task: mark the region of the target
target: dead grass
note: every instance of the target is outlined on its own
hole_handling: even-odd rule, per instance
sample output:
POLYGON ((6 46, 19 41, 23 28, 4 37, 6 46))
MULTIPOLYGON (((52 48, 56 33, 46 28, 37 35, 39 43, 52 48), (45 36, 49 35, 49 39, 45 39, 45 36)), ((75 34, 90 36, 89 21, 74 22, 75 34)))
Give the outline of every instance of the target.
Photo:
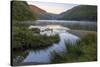
POLYGON ((94 31, 90 31, 80 30, 68 30, 68 32, 80 37, 81 38, 82 38, 88 34, 96 34, 98 33, 94 31))

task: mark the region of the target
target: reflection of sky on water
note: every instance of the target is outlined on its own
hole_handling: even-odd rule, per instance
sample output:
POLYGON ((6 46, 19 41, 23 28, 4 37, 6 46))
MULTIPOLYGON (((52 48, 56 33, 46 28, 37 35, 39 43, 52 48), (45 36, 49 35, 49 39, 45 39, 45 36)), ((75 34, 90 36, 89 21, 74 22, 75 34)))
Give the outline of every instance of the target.
MULTIPOLYGON (((60 33, 59 34, 60 38, 60 42, 56 44, 55 44, 52 46, 44 50, 36 51, 37 52, 33 51, 30 51, 29 55, 24 59, 23 63, 31 62, 36 63, 50 63, 51 55, 51 53, 55 51, 55 52, 59 53, 65 50, 66 50, 65 43, 66 42, 76 43, 74 42, 78 39, 80 39, 78 37, 67 32, 62 32, 60 33)), ((61 31, 60 29, 59 31, 61 31)))

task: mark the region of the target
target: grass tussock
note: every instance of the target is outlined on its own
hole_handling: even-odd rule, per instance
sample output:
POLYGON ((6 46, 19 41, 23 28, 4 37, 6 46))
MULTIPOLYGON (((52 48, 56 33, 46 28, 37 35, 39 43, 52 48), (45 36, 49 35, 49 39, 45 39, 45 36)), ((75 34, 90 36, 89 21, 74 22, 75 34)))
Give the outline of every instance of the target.
POLYGON ((21 62, 22 62, 22 61, 28 54, 28 52, 26 51, 31 50, 37 50, 46 48, 53 45, 53 43, 58 43, 59 41, 60 40, 58 35, 52 36, 41 35, 39 34, 40 30, 36 28, 30 30, 30 29, 27 28, 29 27, 28 24, 17 22, 13 21, 12 24, 13 24, 12 27, 12 49, 11 47, 12 50, 13 64, 17 65, 18 64, 21 62))
POLYGON ((67 53, 57 54, 59 53, 54 53, 53 56, 51 64, 52 63, 64 63, 69 62, 67 63, 72 62, 81 62, 92 61, 96 61, 97 59, 97 38, 96 34, 89 34, 84 37, 74 45, 70 44, 71 43, 66 43, 67 53))
POLYGON ((12 35, 12 49, 17 50, 21 50, 34 49, 32 50, 45 48, 49 46, 50 46, 54 43, 60 42, 58 41, 60 40, 58 35, 52 36, 41 35, 39 34, 40 30, 35 28, 30 30, 29 28, 28 30, 28 26, 25 26, 27 25, 23 23, 23 27, 21 23, 21 27, 19 23, 15 23, 13 24, 12 35))

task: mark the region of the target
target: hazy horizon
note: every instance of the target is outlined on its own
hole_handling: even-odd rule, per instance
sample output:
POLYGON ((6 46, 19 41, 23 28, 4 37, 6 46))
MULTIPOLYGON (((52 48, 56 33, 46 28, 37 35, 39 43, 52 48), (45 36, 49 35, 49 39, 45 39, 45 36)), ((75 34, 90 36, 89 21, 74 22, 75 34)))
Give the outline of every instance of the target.
POLYGON ((72 4, 62 3, 58 3, 46 2, 42 2, 32 1, 28 1, 26 2, 30 5, 34 5, 50 13, 59 14, 72 8, 76 6, 78 5, 76 4, 72 4))

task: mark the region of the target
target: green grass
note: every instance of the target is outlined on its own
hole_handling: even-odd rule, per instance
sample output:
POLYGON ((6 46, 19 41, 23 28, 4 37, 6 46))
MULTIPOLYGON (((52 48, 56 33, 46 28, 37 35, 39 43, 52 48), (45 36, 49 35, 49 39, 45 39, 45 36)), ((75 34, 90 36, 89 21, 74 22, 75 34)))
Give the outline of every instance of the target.
POLYGON ((52 36, 41 35, 39 34, 40 30, 36 28, 30 30, 30 29, 27 28, 29 27, 27 23, 27 26, 26 23, 22 23, 13 21, 12 32, 12 49, 17 50, 25 50, 29 49, 27 50, 31 49, 35 50, 36 49, 42 49, 47 47, 53 45, 53 43, 58 43, 59 41, 60 40, 58 35, 52 36))
POLYGON ((70 44, 71 43, 66 43, 67 53, 65 53, 59 54, 54 52, 53 55, 52 62, 50 63, 62 63, 77 62, 81 62, 92 61, 96 61, 97 59, 97 38, 96 34, 89 34, 83 38, 74 45, 70 44))
POLYGON ((13 52, 12 57, 12 61, 13 65, 17 65, 21 63, 26 57, 28 54, 28 52, 26 51, 20 51, 16 52, 16 53, 12 51, 13 52))
POLYGON ((29 30, 31 29, 28 29, 29 26, 24 23, 20 23, 13 21, 12 24, 13 22, 12 27, 12 49, 11 47, 12 51, 12 55, 13 59, 12 60, 14 61, 12 61, 14 65, 16 65, 20 63, 28 54, 28 52, 26 51, 31 50, 35 50, 33 51, 38 50, 48 48, 48 47, 53 45, 53 43, 58 43, 59 41, 60 40, 58 35, 52 36, 40 35, 39 32, 41 30, 34 28, 36 29, 29 30), (20 56, 20 58, 18 59, 15 58, 17 57, 20 56))
POLYGON ((52 45, 54 44, 52 43, 56 43, 60 41, 58 40, 60 40, 58 35, 53 36, 39 35, 40 34, 35 35, 33 34, 37 34, 32 31, 28 30, 20 30, 22 29, 18 30, 17 28, 17 32, 13 32, 12 41, 12 45, 13 47, 12 48, 20 50, 18 49, 22 50, 20 49, 26 49, 24 50, 29 49, 34 49, 32 50, 45 48, 52 45))

